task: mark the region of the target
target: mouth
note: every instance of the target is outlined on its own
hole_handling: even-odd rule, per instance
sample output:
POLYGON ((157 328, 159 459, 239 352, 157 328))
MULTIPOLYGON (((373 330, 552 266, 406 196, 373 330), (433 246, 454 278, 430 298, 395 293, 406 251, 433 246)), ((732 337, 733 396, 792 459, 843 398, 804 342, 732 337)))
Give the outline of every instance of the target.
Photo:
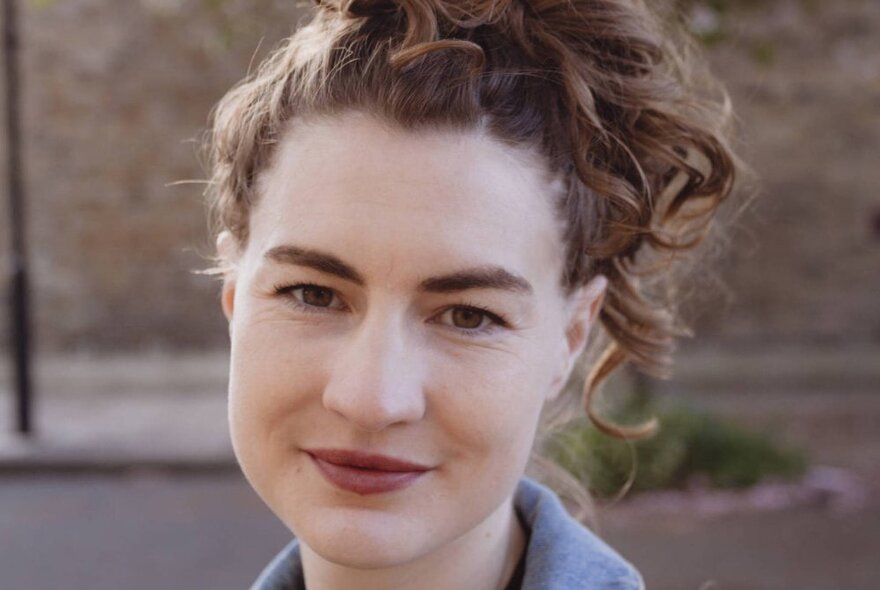
POLYGON ((322 475, 332 484, 341 489, 362 495, 382 493, 403 489, 411 485, 423 475, 433 469, 431 467, 382 455, 370 454, 353 451, 330 449, 305 450, 322 475))

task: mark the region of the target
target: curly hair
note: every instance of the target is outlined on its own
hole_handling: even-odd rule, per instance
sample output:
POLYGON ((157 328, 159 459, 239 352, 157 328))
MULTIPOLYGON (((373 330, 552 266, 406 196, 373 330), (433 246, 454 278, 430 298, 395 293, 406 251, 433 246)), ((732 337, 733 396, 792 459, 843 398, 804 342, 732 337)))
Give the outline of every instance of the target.
POLYGON ((712 225, 716 210, 731 192, 737 161, 729 145, 730 104, 722 90, 688 59, 688 41, 640 0, 319 0, 312 20, 299 28, 215 106, 207 144, 210 170, 209 197, 214 233, 227 229, 242 245, 247 243, 249 214, 257 199, 257 177, 267 166, 289 119, 359 109, 406 130, 433 128, 471 129, 482 126, 503 143, 537 149, 564 187, 555 202, 562 225, 566 256, 561 285, 567 295, 599 273, 609 281, 599 317, 604 333, 604 349, 586 379, 581 401, 591 421, 604 433, 628 440, 650 436, 657 430, 656 418, 633 428, 610 423, 596 413, 591 402, 597 385, 628 360, 645 373, 668 377, 676 338, 689 333, 679 322, 675 274, 669 272, 669 260, 701 243, 712 225))

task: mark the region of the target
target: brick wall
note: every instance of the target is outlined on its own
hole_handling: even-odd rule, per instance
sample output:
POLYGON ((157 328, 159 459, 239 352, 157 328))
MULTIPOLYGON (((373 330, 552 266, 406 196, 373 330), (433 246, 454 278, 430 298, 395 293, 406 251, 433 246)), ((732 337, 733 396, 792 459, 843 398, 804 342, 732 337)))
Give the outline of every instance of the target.
MULTIPOLYGON (((29 2, 22 9, 24 124, 28 224, 38 348, 45 351, 217 348, 225 345, 226 329, 218 304, 216 280, 193 274, 208 249, 200 186, 168 183, 204 177, 194 150, 212 104, 245 72, 254 53, 260 59, 303 15, 292 1, 100 0, 29 2)), ((735 236, 734 249, 717 268, 736 298, 710 290, 698 307, 697 329, 703 343, 747 345, 880 344, 880 211, 880 4, 866 0, 814 3, 777 1, 725 16, 722 39, 710 49, 714 70, 728 83, 741 118, 744 152, 762 179, 762 196, 735 236)), ((0 254, 8 253, 6 201, 0 212, 0 254)))

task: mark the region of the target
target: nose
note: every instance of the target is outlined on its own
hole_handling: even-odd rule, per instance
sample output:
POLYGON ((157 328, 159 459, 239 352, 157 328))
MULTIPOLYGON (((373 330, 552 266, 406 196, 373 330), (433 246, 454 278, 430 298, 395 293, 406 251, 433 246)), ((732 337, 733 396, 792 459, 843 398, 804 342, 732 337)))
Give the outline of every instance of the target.
POLYGON ((417 348, 407 344, 404 321, 391 319, 385 314, 377 312, 348 334, 348 339, 333 367, 323 394, 323 404, 326 409, 338 413, 360 429, 371 432, 378 432, 394 424, 420 420, 425 414, 425 400, 423 388, 423 373, 417 348))

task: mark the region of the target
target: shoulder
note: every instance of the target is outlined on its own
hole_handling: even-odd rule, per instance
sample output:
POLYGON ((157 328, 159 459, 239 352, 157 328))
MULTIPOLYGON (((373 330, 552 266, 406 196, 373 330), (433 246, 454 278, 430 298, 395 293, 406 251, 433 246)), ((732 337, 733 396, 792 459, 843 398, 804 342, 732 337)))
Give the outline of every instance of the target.
POLYGON ((295 538, 280 551, 264 569, 249 590, 305 590, 305 587, 301 564, 299 542, 295 538))
POLYGON ((644 590, 645 586, 641 575, 635 567, 608 544, 570 515, 552 490, 527 477, 522 477, 513 500, 525 524, 530 528, 526 557, 526 570, 521 590, 644 590))

